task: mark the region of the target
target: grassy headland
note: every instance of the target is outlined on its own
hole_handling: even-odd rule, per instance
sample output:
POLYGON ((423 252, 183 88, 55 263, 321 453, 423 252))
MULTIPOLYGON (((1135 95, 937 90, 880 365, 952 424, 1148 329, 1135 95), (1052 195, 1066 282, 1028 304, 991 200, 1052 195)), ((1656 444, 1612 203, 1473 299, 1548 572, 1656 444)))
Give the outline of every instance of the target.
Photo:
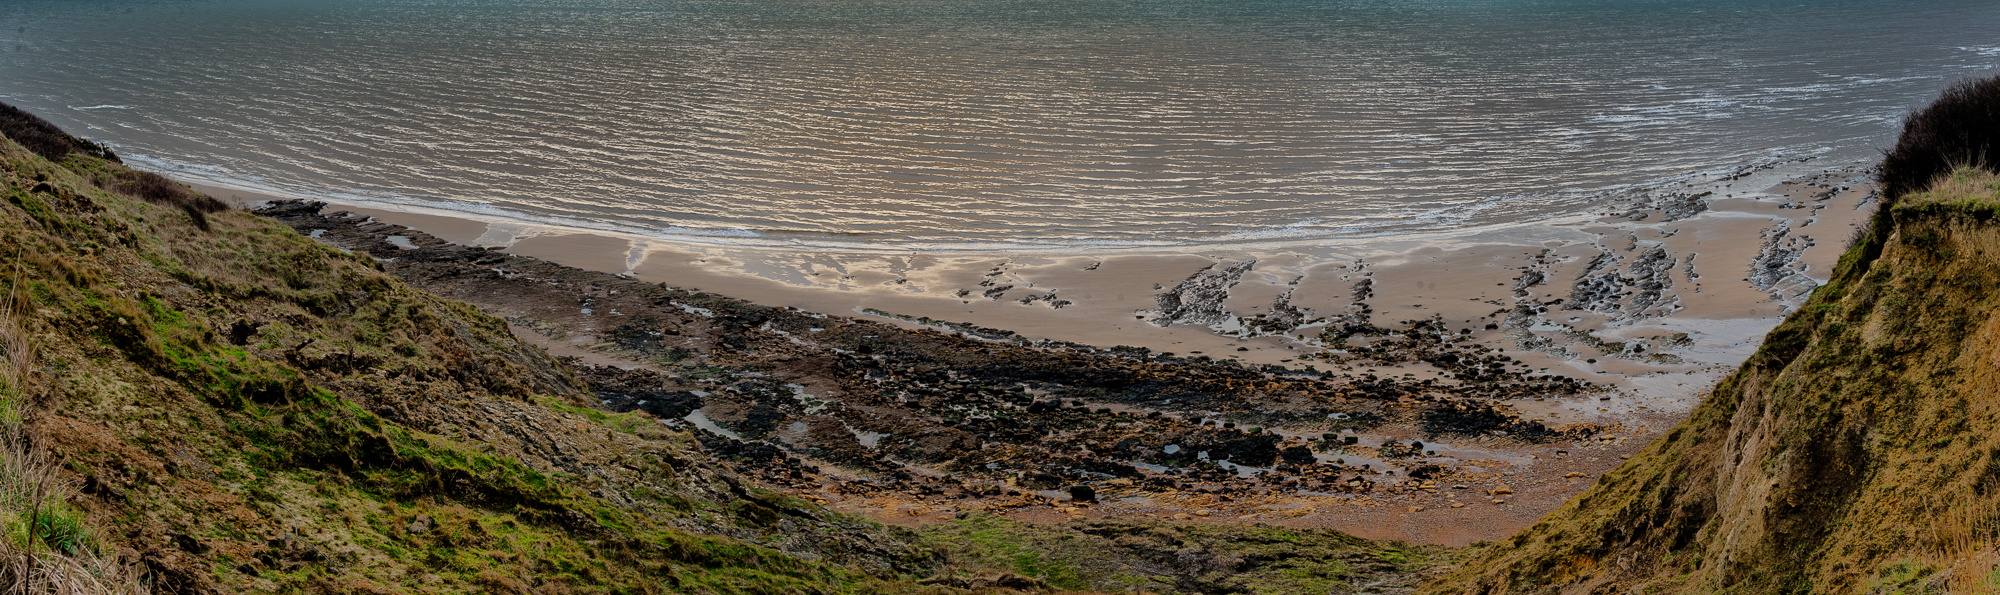
MULTIPOLYGON (((1409 584, 1444 551, 1265 527, 1187 527, 1166 521, 1030 526, 973 514, 922 533, 839 514, 737 475, 732 466, 794 479, 808 467, 763 446, 667 427, 679 415, 657 378, 559 360, 510 333, 507 321, 411 286, 365 252, 341 250, 119 162, 115 154, 16 111, 7 113, 0 148, 1 287, 15 287, 0 338, 15 372, 5 378, 0 431, 19 431, 18 448, 0 448, 0 471, 19 468, 23 483, 0 472, 0 520, 8 522, 0 556, 60 556, 105 583, 52 592, 99 592, 936 593, 1002 590, 1095 589, 1200 592, 1409 584), (18 482, 35 497, 11 498, 18 482)), ((887 350, 900 341, 947 341, 946 337, 857 322, 845 330, 887 350)), ((763 372, 720 355, 685 371, 705 382, 758 377, 763 372)), ((1036 373, 1076 368, 1080 379, 1102 374, 1101 361, 1073 355, 1036 373)), ((706 295, 699 303, 729 314, 777 311, 706 295)), ((659 352, 642 334, 627 338, 632 352, 679 360, 689 353, 659 352)), ((714 349, 749 349, 755 341, 727 334, 714 349)), ((458 275, 448 269, 415 267, 405 275, 458 275)), ((1230 429, 1230 440, 1270 441, 1230 429)))
POLYGON ((28 443, 61 464, 61 479, 78 489, 36 504, 80 522, 91 547, 122 556, 159 592, 367 591, 372 592, 902 592, 927 590, 912 581, 939 564, 910 534, 834 514, 746 484, 703 460, 688 434, 589 410, 589 393, 561 364, 509 334, 505 323, 470 306, 417 291, 381 271, 375 259, 330 248, 249 213, 215 208, 207 198, 120 165, 110 153, 72 150, 88 142, 46 143, 44 156, 10 140, 0 143, 0 168, 7 204, 0 207, 0 287, 15 287, 9 356, 23 369, 6 387, 28 443), (455 441, 436 432, 449 426, 524 438, 516 441, 455 441), (790 535, 760 544, 734 536, 790 535))

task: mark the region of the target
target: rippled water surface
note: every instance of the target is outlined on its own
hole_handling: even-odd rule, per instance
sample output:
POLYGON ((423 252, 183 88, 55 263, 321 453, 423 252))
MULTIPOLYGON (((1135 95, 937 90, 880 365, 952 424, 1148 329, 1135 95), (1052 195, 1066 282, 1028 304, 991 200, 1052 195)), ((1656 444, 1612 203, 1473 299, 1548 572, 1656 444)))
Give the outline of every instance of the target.
POLYGON ((1219 244, 1269 238, 1312 238, 1515 222, 1582 211, 1614 189, 1647 186, 1680 174, 1816 156, 1799 167, 1868 162, 1892 137, 1898 117, 1950 79, 2000 67, 2000 9, 1990 1, 1727 2, 1723 1, 867 0, 557 0, 91 1, 13 0, 0 9, 0 97, 117 148, 128 160, 243 187, 433 207, 714 242, 949 248, 1219 244))

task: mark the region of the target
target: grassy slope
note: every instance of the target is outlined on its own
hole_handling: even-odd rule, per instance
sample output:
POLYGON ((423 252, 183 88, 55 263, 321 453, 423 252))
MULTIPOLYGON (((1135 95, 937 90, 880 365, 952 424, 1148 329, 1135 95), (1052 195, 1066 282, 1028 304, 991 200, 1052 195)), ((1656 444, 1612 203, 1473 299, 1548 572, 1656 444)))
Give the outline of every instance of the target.
POLYGON ((1419 546, 1371 541, 1329 530, 1294 530, 1263 525, 1209 525, 1127 520, 1098 520, 1050 526, 1021 523, 986 514, 970 514, 952 522, 923 529, 929 544, 953 558, 958 567, 1041 577, 1055 588, 1153 592, 1252 593, 1267 595, 1316 595, 1357 592, 1404 593, 1462 550, 1437 546, 1419 546))
POLYGON ((1642 592, 1646 593, 1911 592, 1971 588, 1992 578, 1994 522, 2000 508, 2000 278, 2000 177, 1963 170, 1926 193, 1910 196, 1876 216, 1873 231, 1844 255, 1830 282, 1767 337, 1766 343, 1737 373, 1723 381, 1686 422, 1540 523, 1507 541, 1493 544, 1451 575, 1426 587, 1430 593, 1642 592))
POLYGON ((545 353, 512 337, 503 321, 405 285, 364 254, 348 254, 241 211, 199 212, 107 192, 135 174, 98 154, 72 154, 55 164, 0 137, 0 288, 13 287, 22 332, 34 342, 36 380, 24 431, 61 462, 94 541, 138 564, 158 592, 945 593, 955 588, 918 584, 915 577, 985 577, 1016 572, 1045 587, 1120 591, 1314 593, 1380 586, 1399 593, 1456 551, 1370 542, 1334 532, 1129 521, 1029 525, 978 514, 916 533, 862 521, 749 485, 711 463, 687 433, 666 430, 644 413, 613 414, 591 409, 588 391, 545 353))
POLYGON ((47 389, 37 396, 25 432, 60 458, 83 491, 78 499, 98 537, 147 568, 160 592, 264 591, 387 592, 854 592, 927 590, 894 576, 936 564, 910 537, 752 489, 692 459, 690 440, 650 422, 583 410, 584 391, 546 356, 512 338, 501 320, 412 289, 381 272, 369 256, 344 254, 242 212, 211 213, 203 230, 186 212, 103 192, 87 180, 122 170, 118 164, 78 154, 56 165, 0 139, 0 287, 15 286, 47 389))

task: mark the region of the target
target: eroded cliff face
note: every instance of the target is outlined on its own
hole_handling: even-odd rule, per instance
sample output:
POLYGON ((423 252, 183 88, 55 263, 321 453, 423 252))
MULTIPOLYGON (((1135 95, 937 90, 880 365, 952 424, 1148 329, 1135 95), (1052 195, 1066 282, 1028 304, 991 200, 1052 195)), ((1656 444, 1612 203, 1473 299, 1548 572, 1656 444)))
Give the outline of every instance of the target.
POLYGON ((2000 506, 2000 176, 1964 171, 1877 214, 1873 228, 1846 253, 1831 281, 1767 337, 1765 346, 1712 393, 1689 420, 1534 527, 1477 555, 1456 572, 1426 587, 1431 593, 1834 593, 1959 591, 1986 582, 1997 564, 1991 547, 2000 506))

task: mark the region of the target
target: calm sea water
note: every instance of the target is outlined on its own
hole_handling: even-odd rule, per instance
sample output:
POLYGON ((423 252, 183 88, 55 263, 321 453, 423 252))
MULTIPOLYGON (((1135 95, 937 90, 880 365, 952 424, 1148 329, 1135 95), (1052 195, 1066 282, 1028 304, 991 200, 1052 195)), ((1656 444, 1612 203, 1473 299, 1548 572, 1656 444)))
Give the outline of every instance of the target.
POLYGON ((1278 238, 1306 239, 1510 223, 1584 211, 1613 194, 1639 192, 1692 173, 1815 156, 1792 167, 1869 163, 1892 138, 1899 117, 1950 80, 2000 67, 2000 6, 1990 0, 1785 2, 1702 0, 543 0, 11 0, 0 7, 0 97, 113 146, 131 162, 248 188, 454 210, 715 242, 950 248, 1200 245, 1278 238))

